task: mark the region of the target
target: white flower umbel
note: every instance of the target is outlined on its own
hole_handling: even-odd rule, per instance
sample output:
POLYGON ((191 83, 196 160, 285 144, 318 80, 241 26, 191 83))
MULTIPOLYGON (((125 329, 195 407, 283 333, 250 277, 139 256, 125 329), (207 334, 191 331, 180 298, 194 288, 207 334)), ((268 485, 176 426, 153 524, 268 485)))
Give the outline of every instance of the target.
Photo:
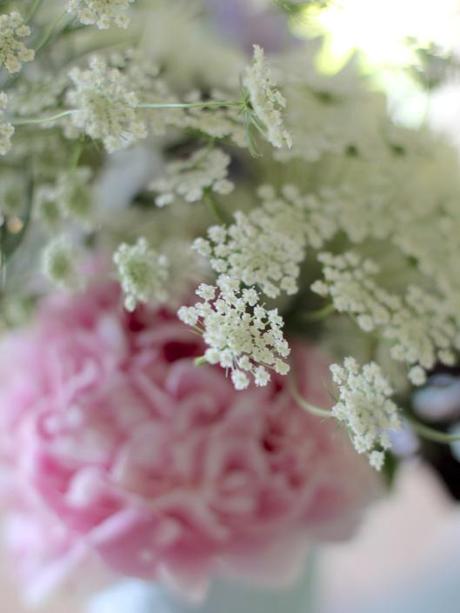
POLYGON ((217 286, 201 284, 196 293, 203 300, 190 307, 181 307, 178 312, 178 316, 184 323, 198 328, 202 333, 205 341, 209 347, 205 352, 204 359, 211 364, 218 364, 223 368, 231 371, 231 378, 237 390, 248 388, 251 376, 257 385, 262 386, 267 384, 270 379, 269 368, 284 376, 289 370, 289 366, 285 360, 290 352, 288 344, 283 335, 283 321, 276 309, 268 310, 259 304, 259 294, 254 288, 242 289, 239 282, 225 275, 221 275, 217 281, 217 286))
POLYGON ((44 275, 57 287, 68 289, 79 289, 82 285, 82 277, 78 271, 78 253, 70 238, 64 235, 62 235, 53 239, 44 249, 42 257, 42 270, 44 275))
POLYGON ((169 276, 168 271, 168 261, 165 256, 157 253, 148 243, 145 238, 139 238, 136 244, 130 245, 124 243, 120 245, 114 254, 113 259, 118 271, 119 278, 125 297, 125 308, 129 311, 133 311, 138 303, 155 302, 164 302, 167 298, 166 284, 169 276))
POLYGON ((426 380, 426 372, 431 369, 439 362, 452 367, 456 362, 455 351, 458 347, 458 334, 453 315, 449 309, 449 305, 442 296, 428 292, 418 286, 410 285, 404 297, 404 307, 394 313, 390 324, 383 331, 383 335, 392 341, 391 354, 394 359, 410 364, 409 378, 414 385, 423 385, 426 380))
POLYGON ((29 62, 33 60, 35 55, 34 50, 27 48, 21 39, 28 37, 31 33, 31 29, 25 24, 21 15, 17 11, 10 12, 12 13, 0 15, 0 66, 4 66, 8 72, 13 73, 19 72, 24 62, 29 62))
POLYGON ((388 324, 394 311, 398 311, 403 307, 400 299, 386 291, 377 284, 373 278, 379 271, 378 266, 371 260, 363 258, 353 252, 346 252, 339 255, 334 255, 330 253, 322 253, 317 257, 323 265, 324 280, 316 281, 312 286, 313 291, 324 297, 330 296, 336 309, 340 312, 353 315, 361 329, 366 332, 370 332, 378 326, 388 324))
POLYGON ((129 23, 129 19, 127 13, 129 6, 136 0, 67 0, 67 11, 76 14, 81 23, 88 25, 95 25, 100 29, 107 29, 113 25, 123 28, 127 27, 129 23))
POLYGON ((267 139, 274 147, 279 148, 286 146, 291 148, 292 142, 291 136, 284 126, 283 116, 282 112, 286 106, 286 100, 277 88, 272 76, 271 71, 265 60, 263 49, 255 44, 253 61, 251 65, 247 67, 243 76, 243 85, 246 90, 251 109, 253 113, 252 121, 258 130, 264 134, 267 139))
POLYGON ((61 209, 64 216, 67 216, 78 221, 86 226, 90 225, 91 218, 91 214, 93 210, 93 200, 90 185, 90 181, 93 173, 89 167, 82 166, 77 168, 62 172, 59 176, 56 185, 56 195, 61 209))
POLYGON ((80 167, 62 171, 54 184, 42 184, 35 190, 35 213, 37 217, 49 229, 54 230, 62 219, 69 218, 78 222, 85 228, 91 227, 91 220, 93 209, 93 200, 90 183, 92 172, 89 167, 80 167))
POLYGON ((264 185, 258 189, 258 194, 262 201, 261 205, 248 213, 239 212, 235 213, 235 222, 228 226, 214 226, 209 229, 207 239, 199 238, 194 243, 195 250, 208 259, 213 269, 220 274, 224 273, 238 279, 247 286, 257 285, 263 293, 272 298, 278 297, 281 293, 294 294, 298 291, 298 279, 301 263, 305 259, 307 247, 319 248, 335 234, 336 226, 333 219, 329 219, 327 208, 323 199, 312 195, 302 196, 294 185, 285 185, 278 194, 270 185, 264 185))
POLYGON ((299 267, 305 256, 306 239, 305 232, 305 212, 301 202, 276 197, 275 192, 268 186, 260 189, 260 194, 264 199, 264 203, 247 214, 240 212, 235 213, 235 223, 229 226, 214 226, 208 229, 208 240, 196 239, 194 247, 198 253, 208 258, 213 269, 220 274, 224 273, 238 279, 247 286, 258 285, 264 294, 274 299, 282 293, 295 294, 298 289, 297 282, 299 267))
POLYGON ((0 92, 0 155, 6 155, 11 148, 11 138, 13 135, 15 130, 12 124, 3 120, 3 115, 8 103, 8 97, 4 92, 0 92))
POLYGON ((400 429, 401 425, 398 406, 391 400, 393 391, 378 365, 372 361, 361 368, 353 358, 349 357, 344 360, 343 367, 336 364, 331 366, 333 380, 337 386, 339 397, 337 402, 332 409, 332 414, 347 427, 353 444, 358 453, 368 455, 371 465, 378 470, 382 468, 384 461, 384 452, 391 447, 388 430, 400 429))
POLYGON ((350 314, 364 332, 376 332, 390 343, 390 352, 393 359, 407 364, 409 368, 409 379, 415 385, 422 385, 426 379, 426 372, 434 367, 437 362, 449 365, 455 364, 455 352, 459 347, 459 340, 454 314, 449 303, 435 291, 430 293, 416 285, 410 285, 404 295, 394 294, 378 284, 375 278, 380 269, 372 260, 365 259, 352 252, 346 252, 340 255, 325 253, 318 255, 323 265, 324 279, 315 282, 312 286, 312 290, 324 297, 330 297, 337 311, 350 314))
POLYGON ((149 187, 154 191, 159 193, 155 200, 157 206, 164 206, 174 201, 177 194, 188 202, 194 202, 202 199, 205 190, 209 189, 220 194, 227 194, 231 192, 234 186, 227 178, 228 168, 230 161, 230 157, 219 149, 204 148, 197 151, 185 160, 178 160, 167 164, 165 175, 151 183, 149 187))
POLYGON ((112 152, 129 146, 135 142, 148 136, 146 126, 137 109, 138 101, 136 94, 130 90, 128 80, 119 70, 109 67, 101 57, 94 57, 90 59, 88 71, 75 68, 69 73, 74 86, 67 94, 67 103, 76 110, 71 115, 72 125, 92 138, 102 140, 108 152, 112 152))

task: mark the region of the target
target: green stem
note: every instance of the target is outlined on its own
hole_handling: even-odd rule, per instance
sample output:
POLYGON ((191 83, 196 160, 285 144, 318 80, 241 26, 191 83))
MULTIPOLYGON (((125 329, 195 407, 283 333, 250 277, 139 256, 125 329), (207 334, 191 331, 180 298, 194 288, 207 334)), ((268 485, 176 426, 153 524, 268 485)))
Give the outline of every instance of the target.
POLYGON ((211 213, 221 224, 226 225, 230 222, 228 215, 223 211, 219 204, 217 200, 209 189, 206 189, 203 198, 208 208, 211 213))
POLYGON ((54 115, 46 117, 15 119, 14 118, 10 120, 13 125, 17 126, 37 124, 46 123, 54 121, 73 114, 77 111, 72 109, 70 110, 62 111, 54 115))
POLYGON ((56 18, 50 25, 42 38, 35 49, 36 54, 37 53, 46 46, 62 21, 67 18, 67 13, 63 13, 56 18))
POLYGON ((238 106, 241 104, 240 101, 214 101, 210 100, 212 101, 207 101, 191 103, 143 103, 136 105, 136 108, 145 109, 177 109, 208 108, 219 107, 217 108, 238 106))
POLYGON ((297 388, 294 379, 291 375, 288 380, 288 386, 291 394, 294 399, 299 405, 302 408, 306 411, 315 416, 325 418, 330 418, 334 417, 330 410, 324 409, 310 403, 302 397, 297 388))
MULTIPOLYGON (((168 109, 191 108, 203 108, 212 107, 233 106, 241 103, 238 102, 211 101, 210 102, 190 103, 149 103, 136 105, 136 108, 141 109, 168 109)), ((77 112, 76 108, 64 111, 48 117, 16 119, 12 118, 11 123, 18 126, 23 125, 46 123, 52 121, 65 117, 77 112)))
POLYGON ((43 0, 34 0, 34 1, 30 10, 26 18, 26 23, 30 23, 39 9, 41 4, 42 4, 43 0))
POLYGON ((460 435, 453 435, 442 432, 418 422, 415 418, 406 416, 407 421, 409 422, 415 432, 425 439, 435 442, 443 444, 449 444, 460 441, 460 435))

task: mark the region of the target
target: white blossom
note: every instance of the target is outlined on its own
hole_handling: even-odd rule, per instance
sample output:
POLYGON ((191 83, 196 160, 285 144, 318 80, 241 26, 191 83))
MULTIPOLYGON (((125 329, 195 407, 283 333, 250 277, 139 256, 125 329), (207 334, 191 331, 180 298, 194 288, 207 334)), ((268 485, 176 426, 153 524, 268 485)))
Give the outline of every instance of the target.
POLYGON ((247 67, 243 77, 243 85, 247 92, 251 108, 254 114, 253 121, 258 128, 264 133, 267 139, 274 147, 279 148, 286 146, 291 148, 292 142, 291 136, 284 126, 283 116, 282 112, 286 105, 286 101, 273 80, 271 71, 265 60, 263 49, 255 44, 253 61, 251 65, 247 67))
POLYGON ((159 193, 155 200, 157 206, 164 206, 175 200, 176 194, 188 202, 194 202, 203 198, 204 191, 208 189, 220 194, 227 194, 231 192, 234 186, 227 178, 228 168, 230 161, 230 157, 219 149, 204 148, 194 152, 187 160, 177 160, 167 164, 164 176, 152 182, 148 188, 159 193))
POLYGON ((42 269, 43 273, 52 283, 58 287, 66 289, 77 289, 82 287, 82 277, 79 271, 78 260, 78 252, 69 237, 65 235, 60 235, 53 239, 46 246, 42 255, 42 269))
POLYGON ((380 270, 373 260, 362 258, 354 252, 346 252, 336 256, 329 253, 322 253, 317 257, 323 265, 324 280, 315 282, 312 286, 313 291, 324 297, 330 296, 336 309, 340 312, 348 313, 354 316, 361 329, 366 332, 374 330, 377 326, 384 325, 390 322, 393 311, 398 311, 402 306, 402 301, 383 289, 374 281, 374 277, 380 270))
POLYGON ((195 250, 208 259, 213 269, 220 274, 224 273, 238 279, 247 286, 257 285, 265 295, 275 299, 283 292, 293 296, 298 290, 298 278, 301 264, 305 258, 308 246, 319 247, 335 233, 336 227, 333 220, 329 221, 327 213, 323 209, 323 200, 312 195, 302 196, 293 184, 283 186, 279 195, 269 184, 258 189, 258 194, 262 201, 261 206, 252 209, 249 213, 236 212, 234 223, 228 226, 213 226, 209 228, 207 239, 199 238, 194 243, 195 250))
POLYGON ((89 70, 83 70, 75 68, 69 73, 74 86, 67 94, 67 103, 75 109, 71 116, 71 121, 74 127, 82 131, 92 138, 102 140, 108 152, 128 147, 135 142, 148 136, 146 126, 137 109, 138 99, 135 93, 130 90, 128 78, 115 68, 110 68, 101 57, 92 57, 89 63, 89 70))
POLYGON ((257 385, 266 385, 270 379, 269 369, 281 374, 287 374, 289 367, 285 360, 289 354, 289 347, 283 335, 283 321, 276 309, 268 310, 259 304, 259 293, 253 288, 241 289, 239 282, 225 275, 221 275, 217 281, 217 286, 202 284, 195 293, 203 300, 190 307, 181 307, 178 312, 179 317, 184 323, 199 328, 208 347, 204 357, 209 364, 218 364, 223 368, 231 371, 231 377, 236 389, 245 389, 249 384, 252 377, 257 385))
POLYGON ((113 25, 123 28, 127 28, 129 21, 127 11, 134 0, 67 0, 67 11, 76 14, 81 23, 88 25, 95 25, 100 29, 106 29, 113 25))
POLYGON ((398 406, 390 399, 394 392, 377 364, 372 361, 361 368, 353 358, 349 357, 344 360, 343 367, 336 364, 331 366, 333 380, 337 386, 339 398, 332 410, 333 415, 347 427, 352 442, 358 453, 368 455, 371 465, 378 470, 382 468, 384 457, 384 451, 391 447, 388 431, 401 428, 398 406))
POLYGON ((299 266, 305 256, 305 218, 303 209, 283 199, 278 199, 270 192, 271 198, 263 205, 246 214, 241 212, 235 213, 235 222, 229 226, 211 227, 208 231, 208 240, 199 239, 193 244, 196 250, 209 259, 211 266, 219 273, 224 273, 238 279, 247 286, 258 285, 267 296, 275 298, 283 291, 289 294, 296 294, 299 266))
POLYGON ((166 284, 168 280, 168 259, 163 255, 159 254, 150 246, 145 238, 140 238, 133 246, 124 243, 119 246, 114 254, 113 259, 117 269, 119 278, 125 297, 125 308, 129 311, 133 311, 139 302, 161 302, 166 300, 168 295, 166 284))
POLYGON ((10 12, 12 13, 0 15, 0 66, 4 66, 8 72, 13 73, 19 72, 24 62, 29 62, 33 60, 35 55, 34 50, 27 48, 21 39, 28 37, 31 33, 30 28, 25 24, 21 15, 17 11, 10 12))
POLYGON ((60 209, 65 217, 70 217, 86 225, 90 223, 93 206, 93 200, 90 188, 90 180, 92 176, 92 172, 90 168, 85 166, 81 166, 77 168, 62 172, 58 177, 56 184, 56 197, 58 200, 60 209))
POLYGON ((7 107, 8 103, 8 97, 4 92, 0 92, 0 155, 6 155, 11 148, 11 138, 15 131, 14 126, 10 123, 3 120, 4 111, 7 107))
POLYGON ((388 339, 392 358, 409 365, 409 378, 414 385, 422 385, 426 378, 426 371, 433 368, 438 361, 451 366, 455 361, 454 353, 458 346, 459 340, 450 306, 442 297, 434 292, 428 292, 416 285, 410 285, 404 294, 400 295, 387 290, 375 280, 381 269, 371 260, 362 258, 353 252, 347 252, 337 256, 327 253, 320 254, 319 259, 323 265, 324 279, 316 281, 312 286, 312 290, 324 297, 330 297, 336 309, 340 312, 352 315, 363 332, 377 332, 380 338, 388 339))
POLYGON ((390 323, 383 331, 384 336, 392 341, 391 353, 394 360, 407 362, 411 366, 409 377, 413 384, 418 385, 425 383, 427 371, 433 368, 437 362, 452 366, 455 362, 455 351, 459 342, 453 315, 443 297, 426 291, 416 285, 409 285, 404 298, 404 307, 395 311, 390 323))
POLYGON ((83 166, 60 172, 54 184, 48 183, 40 185, 36 190, 35 197, 36 216, 50 229, 54 229, 63 219, 69 218, 78 222, 85 227, 90 227, 93 208, 93 199, 89 183, 92 176, 91 168, 83 166))

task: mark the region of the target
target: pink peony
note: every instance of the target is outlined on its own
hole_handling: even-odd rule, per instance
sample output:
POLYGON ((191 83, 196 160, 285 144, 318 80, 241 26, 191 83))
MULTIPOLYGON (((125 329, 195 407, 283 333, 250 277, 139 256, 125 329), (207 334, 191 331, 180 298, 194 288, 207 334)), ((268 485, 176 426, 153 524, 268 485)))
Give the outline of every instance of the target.
MULTIPOLYGON (((3 466, 2 483, 9 510, 7 536, 30 594, 39 597, 86 560, 96 557, 115 573, 169 583, 191 596, 202 595, 211 576, 221 574, 242 575, 275 585, 286 584, 301 570, 308 542, 349 536, 364 507, 379 489, 374 476, 356 455, 334 424, 308 415, 294 403, 281 377, 265 388, 236 392, 222 370, 209 366, 195 367, 194 358, 204 353, 201 339, 166 310, 139 309, 132 315, 122 310, 118 287, 114 284, 89 290, 84 296, 58 297, 44 304, 34 329, 15 334, 0 345, 0 431, 3 466)), ((325 405, 326 360, 314 349, 297 346, 292 354, 302 393, 313 402, 325 405)))

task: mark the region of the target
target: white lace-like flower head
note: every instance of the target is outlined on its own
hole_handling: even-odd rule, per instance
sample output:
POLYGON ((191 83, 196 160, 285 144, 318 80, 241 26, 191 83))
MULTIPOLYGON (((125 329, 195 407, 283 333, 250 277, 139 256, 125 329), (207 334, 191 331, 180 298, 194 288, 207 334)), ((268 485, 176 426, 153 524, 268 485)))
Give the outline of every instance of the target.
POLYGON ((139 238, 136 244, 130 245, 124 243, 120 245, 114 254, 113 259, 118 271, 120 281, 125 297, 125 308, 129 311, 133 311, 139 302, 161 302, 167 299, 166 283, 168 279, 168 259, 151 248, 145 238, 139 238))
POLYGON ((283 335, 283 321, 276 309, 268 310, 260 305, 258 292, 253 288, 241 289, 239 281, 222 274, 217 281, 217 286, 201 284, 196 293, 204 301, 189 307, 181 307, 178 312, 178 317, 186 324, 197 327, 202 333, 205 341, 209 347, 206 351, 204 357, 209 364, 219 364, 222 368, 230 370, 235 388, 240 390, 248 387, 251 375, 257 385, 264 386, 270 381, 269 368, 284 376, 290 369, 285 360, 290 352, 288 344, 283 335))
POLYGON ((129 146, 138 140, 147 137, 146 125, 136 109, 138 102, 136 94, 130 90, 126 77, 117 69, 109 67, 101 57, 93 57, 90 61, 88 71, 75 68, 69 73, 74 86, 68 93, 66 102, 76 110, 71 116, 71 121, 76 128, 82 131, 92 138, 102 140, 108 152, 112 152, 129 146))
POLYGON ((83 279, 78 270, 78 252, 69 237, 64 235, 60 235, 55 238, 45 247, 42 257, 42 270, 44 275, 57 287, 67 289, 80 289, 83 285, 83 279))
POLYGON ((227 194, 232 191, 233 185, 227 178, 227 174, 230 157, 219 149, 205 149, 196 150, 187 160, 180 160, 169 163, 166 167, 165 175, 149 184, 150 189, 160 193, 155 199, 157 206, 164 206, 174 201, 176 194, 188 202, 194 202, 202 199, 205 190, 209 189, 220 194, 227 194))
POLYGON ((260 131, 265 135, 267 139, 274 147, 279 148, 286 146, 291 148, 292 142, 291 136, 284 126, 282 111, 286 105, 286 101, 273 80, 271 71, 265 60, 263 49, 255 44, 253 63, 246 69, 243 79, 243 85, 246 89, 251 107, 254 114, 253 122, 260 131))
POLYGON ((391 445, 388 430, 399 429, 401 425, 398 407, 391 399, 393 391, 383 374, 379 366, 372 361, 361 368, 353 358, 349 357, 344 360, 343 367, 336 364, 331 366, 332 377, 338 388, 339 398, 332 410, 333 415, 347 426, 353 445, 358 453, 364 453, 368 455, 371 465, 378 470, 382 468, 384 460, 384 453, 391 445))
POLYGON ((88 25, 95 25, 100 29, 108 29, 112 24, 122 28, 126 28, 129 23, 129 19, 126 13, 130 5, 136 0, 67 0, 67 11, 76 14, 81 23, 88 25))
POLYGON ((35 55, 34 50, 27 48, 21 39, 28 37, 31 32, 30 28, 25 24, 21 15, 17 11, 10 12, 12 13, 0 15, 0 66, 4 66, 8 72, 13 73, 19 72, 24 62, 29 62, 33 60, 35 55))

